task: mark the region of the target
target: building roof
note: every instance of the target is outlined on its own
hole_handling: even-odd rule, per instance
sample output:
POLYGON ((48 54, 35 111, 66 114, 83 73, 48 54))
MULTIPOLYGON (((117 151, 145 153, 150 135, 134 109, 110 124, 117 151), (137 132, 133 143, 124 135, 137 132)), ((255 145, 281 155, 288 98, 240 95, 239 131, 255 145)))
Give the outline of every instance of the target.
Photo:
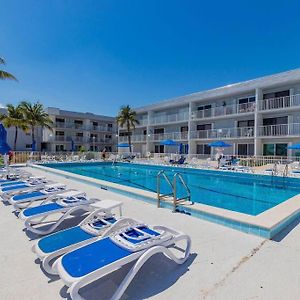
POLYGON ((279 84, 283 85, 288 83, 299 82, 300 80, 300 68, 292 70, 262 77, 254 79, 228 85, 212 89, 194 93, 169 99, 164 100, 153 104, 135 108, 135 110, 139 113, 145 112, 151 110, 158 110, 176 106, 181 106, 186 105, 190 102, 205 100, 208 100, 214 98, 230 96, 237 94, 247 93, 253 91, 257 88, 271 88, 279 84))

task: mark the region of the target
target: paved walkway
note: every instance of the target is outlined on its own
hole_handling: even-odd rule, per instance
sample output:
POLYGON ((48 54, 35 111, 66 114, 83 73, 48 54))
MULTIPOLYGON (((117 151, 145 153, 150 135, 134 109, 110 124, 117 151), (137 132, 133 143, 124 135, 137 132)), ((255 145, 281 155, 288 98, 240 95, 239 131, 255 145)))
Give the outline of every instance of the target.
MULTIPOLYGON (((122 299, 208 299, 227 299, 231 300, 240 299, 277 299, 300 299, 300 226, 296 226, 277 238, 278 241, 269 241, 182 214, 175 214, 166 209, 159 209, 150 204, 135 200, 51 174, 46 174, 49 179, 67 183, 69 188, 76 188, 87 192, 89 196, 110 199, 118 199, 124 202, 124 215, 142 220, 150 224, 161 224, 173 227, 189 234, 192 240, 192 253, 189 260, 184 265, 179 266, 160 255, 155 256, 141 269, 139 274, 126 291, 122 299)), ((12 207, 0 204, 0 299, 10 300, 21 299, 43 300, 68 299, 67 289, 58 277, 49 277, 43 273, 35 256, 31 251, 34 237, 28 237, 23 230, 23 223, 15 217, 12 207)), ((116 287, 120 282, 128 268, 128 266, 81 290, 81 295, 90 300, 109 299, 116 287)), ((38 175, 46 173, 39 170, 29 169, 33 173, 38 175)))

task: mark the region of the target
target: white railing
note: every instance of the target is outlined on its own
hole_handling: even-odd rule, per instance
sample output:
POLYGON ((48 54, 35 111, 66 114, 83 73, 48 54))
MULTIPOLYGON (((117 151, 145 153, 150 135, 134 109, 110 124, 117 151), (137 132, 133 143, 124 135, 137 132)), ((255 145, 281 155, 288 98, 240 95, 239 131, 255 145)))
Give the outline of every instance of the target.
POLYGON ((221 139, 232 138, 250 138, 254 136, 254 128, 252 127, 238 127, 236 128, 228 128, 216 129, 204 130, 192 131, 191 134, 191 139, 216 139, 223 138, 221 139))
POLYGON ((300 123, 291 123, 289 124, 267 125, 259 127, 259 135, 262 136, 299 136, 300 134, 300 123))
POLYGON ((172 133, 167 133, 151 134, 149 138, 150 141, 160 141, 168 139, 175 140, 187 140, 188 138, 188 132, 174 132, 172 133))
POLYGON ((183 113, 173 114, 167 115, 155 116, 150 120, 151 124, 160 124, 176 122, 184 121, 188 121, 189 119, 189 113, 187 112, 183 113))
MULTIPOLYGON (((132 135, 131 137, 131 141, 134 142, 142 142, 146 141, 146 135, 132 135)), ((121 142, 128 142, 128 136, 119 136, 118 141, 121 142)))
POLYGON ((192 119, 199 119, 216 117, 230 115, 235 114, 239 114, 253 112, 255 111, 255 102, 248 102, 250 103, 246 103, 235 105, 229 105, 216 107, 208 109, 193 111, 192 114, 192 119))
POLYGON ((289 96, 288 96, 262 100, 259 101, 259 110, 268 110, 286 108, 296 106, 300 106, 300 94, 295 95, 289 96))

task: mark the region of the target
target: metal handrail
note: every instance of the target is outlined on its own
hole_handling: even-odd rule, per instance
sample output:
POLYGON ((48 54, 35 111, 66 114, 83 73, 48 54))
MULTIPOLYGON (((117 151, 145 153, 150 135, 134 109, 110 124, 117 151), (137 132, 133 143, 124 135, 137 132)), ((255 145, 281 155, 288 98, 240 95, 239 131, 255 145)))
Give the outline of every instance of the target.
POLYGON ((162 170, 158 172, 157 177, 157 205, 158 209, 160 207, 160 203, 161 199, 162 199, 168 196, 173 196, 174 198, 174 187, 170 180, 165 173, 165 172, 166 171, 162 170), (160 193, 161 185, 161 177, 163 177, 169 185, 171 188, 172 192, 168 194, 162 194, 160 193))
POLYGON ((283 171, 283 175, 282 173, 283 177, 287 177, 288 175, 288 170, 289 166, 290 165, 286 164, 284 170, 283 171))
POLYGON ((174 210, 175 212, 177 205, 178 202, 183 200, 187 201, 191 201, 191 192, 185 181, 180 173, 175 173, 173 177, 174 196, 173 200, 174 210), (185 189, 187 193, 187 195, 183 197, 179 198, 177 196, 177 178, 179 179, 185 189))
POLYGON ((278 162, 277 163, 275 160, 274 165, 272 169, 272 176, 277 176, 278 174, 278 170, 277 166, 278 162))

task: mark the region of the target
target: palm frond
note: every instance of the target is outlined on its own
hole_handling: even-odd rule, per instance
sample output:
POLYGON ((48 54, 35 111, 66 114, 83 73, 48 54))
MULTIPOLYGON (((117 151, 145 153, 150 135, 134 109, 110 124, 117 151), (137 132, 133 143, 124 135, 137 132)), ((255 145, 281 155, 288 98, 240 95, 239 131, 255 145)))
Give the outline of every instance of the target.
POLYGON ((16 77, 9 73, 5 71, 1 70, 0 71, 0 79, 3 80, 7 79, 8 80, 13 80, 18 81, 16 78, 16 77))
POLYGON ((4 59, 5 58, 0 57, 0 64, 1 64, 5 65, 6 63, 4 59))

